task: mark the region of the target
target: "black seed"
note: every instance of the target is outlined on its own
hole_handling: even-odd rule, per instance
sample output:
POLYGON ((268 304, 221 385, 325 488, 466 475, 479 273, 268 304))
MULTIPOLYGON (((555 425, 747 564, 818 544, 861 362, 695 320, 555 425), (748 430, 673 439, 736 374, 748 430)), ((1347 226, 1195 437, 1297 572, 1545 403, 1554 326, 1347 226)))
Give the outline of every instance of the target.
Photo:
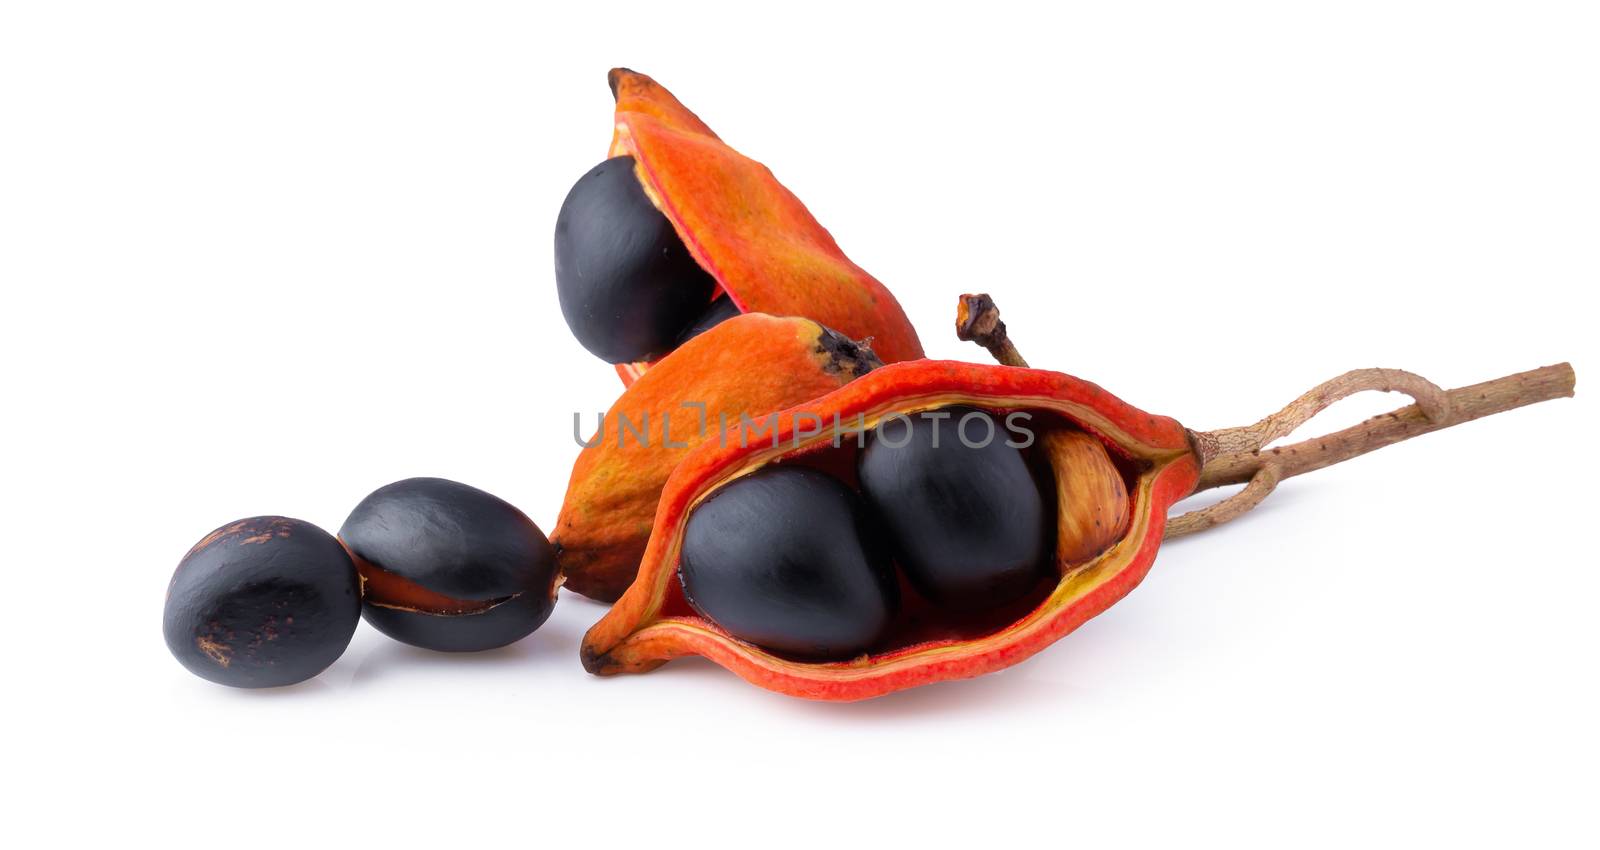
POLYGON ((695 609, 737 637, 774 651, 815 659, 843 659, 865 652, 881 638, 899 608, 898 588, 884 554, 874 544, 860 500, 841 483, 823 473, 804 468, 770 467, 739 479, 722 488, 697 507, 688 522, 681 551, 680 574, 686 597, 695 609))
POLYGON ((504 646, 530 634, 547 619, 554 605, 557 574, 553 549, 540 529, 520 510, 489 493, 443 478, 413 478, 390 484, 371 493, 355 508, 339 532, 367 582, 363 616, 374 626, 391 637, 416 646, 443 651, 474 651, 504 646))
POLYGON ((884 525, 898 561, 915 587, 936 603, 953 609, 978 610, 995 607, 1020 598, 1036 585, 1045 567, 1048 532, 1043 500, 1019 450, 1005 444, 1010 434, 991 414, 965 407, 949 407, 928 413, 949 416, 935 420, 920 413, 886 419, 874 432, 860 459, 858 472, 864 497, 884 525), (965 420, 966 442, 960 435, 965 420))
POLYGON ((315 676, 335 661, 348 646, 360 617, 360 589, 356 569, 338 540, 312 524, 284 517, 264 516, 241 520, 219 528, 200 541, 180 563, 170 583, 164 611, 164 635, 170 651, 190 671, 213 682, 236 687, 259 688, 294 684, 315 676))
POLYGON ((650 359, 668 353, 706 307, 715 288, 714 279, 696 264, 664 215, 651 204, 635 174, 632 157, 616 157, 597 165, 576 183, 562 204, 555 231, 555 270, 561 309, 570 329, 585 348, 610 363, 625 363, 650 359))
POLYGON ((739 309, 730 298, 725 295, 714 300, 706 310, 682 336, 679 345, 707 331, 725 321, 741 314, 739 309))

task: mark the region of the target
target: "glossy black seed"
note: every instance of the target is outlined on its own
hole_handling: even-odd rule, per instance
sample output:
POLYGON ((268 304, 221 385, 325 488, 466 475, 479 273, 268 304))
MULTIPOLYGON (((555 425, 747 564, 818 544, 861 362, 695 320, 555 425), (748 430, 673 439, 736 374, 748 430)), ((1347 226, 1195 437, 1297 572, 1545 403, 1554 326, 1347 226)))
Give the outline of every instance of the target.
POLYGON ((706 310, 683 335, 679 342, 681 344, 707 331, 725 321, 741 314, 739 309, 730 298, 725 295, 714 300, 706 310))
POLYGON ((415 646, 444 651, 474 651, 504 646, 530 634, 547 619, 553 607, 558 583, 553 549, 540 529, 519 509, 488 493, 457 482, 435 478, 413 478, 386 485, 366 497, 347 518, 339 533, 367 581, 363 617, 384 634, 415 646))
POLYGON ((314 677, 337 659, 349 644, 361 610, 359 582, 354 564, 334 536, 309 523, 277 515, 243 519, 215 530, 195 545, 179 564, 169 586, 164 611, 164 635, 170 651, 190 672, 214 682, 235 687, 256 688, 290 685, 314 677))
POLYGON ((699 505, 689 519, 681 549, 680 574, 686 597, 694 608, 733 635, 770 650, 815 659, 847 658, 864 652, 880 640, 899 607, 898 588, 881 547, 875 546, 860 500, 840 482, 823 473, 804 468, 770 467, 731 482, 699 505))
POLYGON ((632 157, 618 157, 604 161, 579 179, 565 199, 557 219, 554 256, 558 293, 563 314, 576 339, 591 352, 610 363, 625 363, 650 359, 668 353, 707 307, 715 287, 714 279, 696 263, 664 215, 651 204, 635 174, 632 157))
POLYGON ((859 478, 864 497, 886 529, 897 560, 917 590, 944 607, 979 611, 1014 601, 1036 586, 1046 566, 1048 527, 1043 500, 1020 451, 1005 442, 1012 436, 1001 421, 987 413, 962 406, 886 419, 875 429, 859 461, 859 478))

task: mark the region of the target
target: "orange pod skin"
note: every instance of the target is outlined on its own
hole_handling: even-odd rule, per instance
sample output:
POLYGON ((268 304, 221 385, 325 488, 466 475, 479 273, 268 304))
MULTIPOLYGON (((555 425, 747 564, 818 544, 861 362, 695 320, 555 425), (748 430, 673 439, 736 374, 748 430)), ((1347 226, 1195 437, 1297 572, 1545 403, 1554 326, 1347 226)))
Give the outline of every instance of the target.
MULTIPOLYGON (((621 67, 610 72, 608 80, 616 100, 614 134, 608 157, 631 156, 636 160, 636 173, 652 203, 666 216, 697 263, 711 275, 741 311, 810 318, 853 339, 865 340, 885 363, 922 358, 923 352, 915 331, 898 302, 879 281, 848 259, 829 234, 765 166, 733 150, 663 87, 647 76, 621 67)), ((654 364, 634 363, 615 367, 626 385, 654 364)))
POLYGON ((977 676, 1019 663, 1105 610, 1133 589, 1147 573, 1162 539, 1168 507, 1194 490, 1200 465, 1187 430, 1173 419, 1141 412, 1093 384, 1053 371, 927 360, 885 366, 823 397, 779 413, 773 437, 741 446, 738 440, 710 441, 685 456, 666 484, 637 579, 605 617, 587 632, 580 652, 586 669, 598 675, 645 672, 681 655, 702 655, 758 686, 793 696, 830 701, 861 700, 924 684, 977 676), (1085 564, 1058 564, 1061 578, 1043 601, 1008 624, 983 634, 921 641, 843 662, 807 662, 784 658, 733 637, 685 605, 676 571, 685 524, 693 508, 719 486, 774 461, 796 459, 810 452, 832 450, 835 415, 845 428, 872 427, 887 414, 915 411, 962 403, 1002 412, 1029 411, 1042 421, 1057 417, 1103 440, 1133 471, 1127 530, 1114 544, 1085 564), (817 418, 827 423, 818 433, 817 418))
POLYGON ((685 343, 623 392, 601 421, 601 428, 575 462, 561 511, 550 537, 568 588, 600 601, 614 602, 632 582, 647 544, 659 497, 671 470, 693 447, 718 434, 724 417, 737 429, 740 414, 755 416, 801 403, 834 390, 881 364, 869 351, 807 319, 751 313, 733 317, 685 343))

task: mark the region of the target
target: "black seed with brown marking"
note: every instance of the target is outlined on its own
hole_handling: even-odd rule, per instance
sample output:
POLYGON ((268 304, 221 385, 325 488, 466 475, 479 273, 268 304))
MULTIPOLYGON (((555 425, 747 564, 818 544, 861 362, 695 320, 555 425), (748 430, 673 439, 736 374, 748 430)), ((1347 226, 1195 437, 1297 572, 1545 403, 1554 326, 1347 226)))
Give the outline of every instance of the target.
POLYGON ((256 688, 295 684, 319 674, 344 652, 360 619, 360 590, 355 566, 334 536, 307 522, 278 516, 263 516, 236 521, 216 529, 194 546, 180 563, 170 583, 164 611, 164 635, 170 651, 190 672, 214 682, 235 687, 256 688))

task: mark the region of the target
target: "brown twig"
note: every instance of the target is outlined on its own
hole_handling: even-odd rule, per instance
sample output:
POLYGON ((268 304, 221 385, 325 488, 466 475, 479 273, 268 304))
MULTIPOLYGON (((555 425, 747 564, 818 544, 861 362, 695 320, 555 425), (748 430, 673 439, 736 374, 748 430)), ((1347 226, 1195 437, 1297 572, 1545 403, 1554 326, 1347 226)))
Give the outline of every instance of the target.
POLYGON ((1028 368, 1028 364, 1010 340, 1004 322, 1000 320, 998 309, 988 294, 963 294, 959 299, 956 329, 958 338, 963 341, 973 341, 985 347, 996 360, 1003 365, 1028 368))
MULTIPOLYGON (((1416 436, 1542 401, 1573 396, 1576 376, 1570 364, 1561 363, 1447 391, 1413 373, 1389 369, 1359 369, 1317 386, 1281 410, 1252 425, 1191 433, 1202 466, 1195 492, 1246 482, 1243 491, 1211 506, 1180 515, 1169 522, 1165 531, 1168 538, 1211 528, 1244 514, 1265 499, 1281 480, 1319 469, 1416 436), (1405 392, 1416 402, 1335 433, 1266 451, 1264 446, 1287 435, 1339 399, 1367 390, 1405 392)), ((962 295, 958 309, 957 337, 982 344, 1002 365, 1027 366, 1008 336, 996 306, 988 295, 962 295)))
POLYGON ((1281 468, 1275 464, 1265 464, 1250 478, 1246 487, 1237 494, 1207 507, 1190 511, 1169 520, 1165 528, 1164 540, 1211 528, 1237 518, 1255 507, 1275 490, 1282 477, 1281 468))

